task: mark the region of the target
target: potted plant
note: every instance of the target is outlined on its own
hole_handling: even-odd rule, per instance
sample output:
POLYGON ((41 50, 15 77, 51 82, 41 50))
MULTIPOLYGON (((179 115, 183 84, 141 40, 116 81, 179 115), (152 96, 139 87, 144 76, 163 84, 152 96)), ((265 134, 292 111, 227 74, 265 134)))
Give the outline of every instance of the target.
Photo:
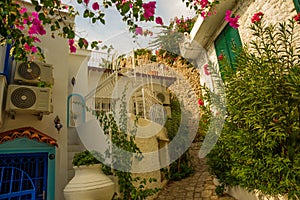
POLYGON ((96 159, 92 152, 86 150, 75 154, 72 162, 74 167, 75 172, 75 176, 71 180, 66 186, 64 190, 64 196, 66 200, 83 200, 81 199, 90 200, 108 200, 112 199, 114 192, 114 184, 112 180, 104 174, 102 173, 100 161, 96 159))

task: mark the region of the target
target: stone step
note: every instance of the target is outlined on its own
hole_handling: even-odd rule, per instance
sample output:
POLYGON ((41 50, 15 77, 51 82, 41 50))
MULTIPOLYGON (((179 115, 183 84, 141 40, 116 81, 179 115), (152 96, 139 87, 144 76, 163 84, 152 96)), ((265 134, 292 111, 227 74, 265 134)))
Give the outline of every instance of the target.
POLYGON ((82 144, 82 143, 78 135, 77 131, 75 127, 69 127, 68 130, 68 144, 72 145, 75 144, 82 144))
POLYGON ((85 148, 80 139, 77 132, 76 128, 73 127, 69 127, 68 130, 68 167, 67 165, 68 169, 67 174, 68 180, 72 180, 71 179, 74 175, 74 171, 72 161, 75 154, 77 153, 85 150, 85 148))

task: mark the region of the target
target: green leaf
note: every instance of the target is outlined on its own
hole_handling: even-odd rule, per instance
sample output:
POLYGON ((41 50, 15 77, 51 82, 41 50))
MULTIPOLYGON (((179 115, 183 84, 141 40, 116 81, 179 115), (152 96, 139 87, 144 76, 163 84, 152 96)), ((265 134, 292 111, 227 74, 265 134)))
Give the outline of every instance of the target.
POLYGON ((68 34, 69 30, 70 29, 66 26, 64 26, 63 29, 64 34, 68 34))
POLYGON ((121 7, 122 13, 121 11, 121 15, 125 15, 130 9, 130 8, 129 4, 130 5, 128 2, 122 5, 124 6, 121 7))
POLYGON ((40 20, 44 21, 45 20, 45 16, 44 13, 39 13, 38 17, 39 17, 40 20))
POLYGON ((102 24, 105 24, 105 20, 102 18, 99 19, 102 24))
POLYGON ((89 10, 87 8, 84 12, 83 17, 85 18, 89 17, 89 10))
POLYGON ((38 12, 40 11, 42 7, 40 5, 36 5, 35 7, 35 11, 38 12))
POLYGON ((90 18, 94 17, 96 15, 92 12, 90 12, 89 15, 90 18))
POLYGON ((75 38, 75 32, 73 30, 69 29, 68 36, 68 37, 66 38, 71 39, 75 38))
POLYGON ((56 26, 55 25, 51 25, 50 29, 52 30, 50 31, 55 31, 56 30, 56 26))

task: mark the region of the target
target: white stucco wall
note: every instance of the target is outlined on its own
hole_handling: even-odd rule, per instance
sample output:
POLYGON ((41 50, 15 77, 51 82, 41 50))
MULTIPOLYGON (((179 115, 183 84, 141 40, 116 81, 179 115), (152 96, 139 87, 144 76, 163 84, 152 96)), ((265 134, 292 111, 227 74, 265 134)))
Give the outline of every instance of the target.
MULTIPOLYGON (((0 127, 0 132, 30 126, 52 137, 57 140, 58 146, 56 149, 56 169, 55 180, 56 178, 55 187, 55 199, 59 200, 63 199, 63 189, 67 183, 67 163, 68 159, 67 154, 67 135, 68 131, 67 126, 67 97, 72 91, 71 78, 77 74, 78 70, 89 53, 80 51, 75 54, 69 54, 68 40, 57 36, 54 40, 51 36, 49 29, 47 29, 47 34, 39 37, 42 41, 39 45, 43 50, 46 58, 45 62, 53 65, 53 71, 54 83, 52 87, 52 95, 53 113, 43 116, 42 120, 38 120, 37 116, 30 114, 22 113, 18 113, 15 115, 15 119, 11 119, 6 112, 4 115, 3 127, 0 127), (60 119, 63 126, 59 133, 54 126, 54 120, 57 115, 60 119)), ((30 4, 25 3, 25 5, 30 11, 32 9, 30 4)))
POLYGON ((53 65, 53 70, 54 84, 52 88, 52 93, 53 113, 49 115, 44 115, 42 120, 38 120, 37 116, 25 113, 23 114, 16 113, 15 118, 16 119, 12 119, 6 115, 3 127, 1 128, 1 132, 4 131, 24 127, 30 126, 56 139, 59 146, 56 150, 56 182, 55 186, 56 192, 56 199, 61 199, 62 195, 62 190, 66 183, 67 157, 67 140, 66 117, 66 108, 67 90, 68 68, 66 61, 69 54, 68 51, 67 40, 60 38, 52 39, 48 35, 41 37, 41 48, 45 49, 46 62, 53 65), (54 118, 59 115, 61 122, 64 126, 59 132, 55 129, 54 124, 54 118))

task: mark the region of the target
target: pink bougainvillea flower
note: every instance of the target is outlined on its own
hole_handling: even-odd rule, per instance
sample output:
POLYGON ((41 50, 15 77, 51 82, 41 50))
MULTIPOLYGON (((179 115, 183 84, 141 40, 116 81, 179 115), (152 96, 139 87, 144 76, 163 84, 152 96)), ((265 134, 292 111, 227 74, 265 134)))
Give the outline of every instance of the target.
POLYGON ((33 18, 30 18, 27 20, 31 21, 32 24, 29 29, 28 32, 29 35, 37 34, 44 35, 46 34, 46 31, 43 26, 41 21, 40 21, 38 17, 38 13, 37 12, 33 12, 32 14, 33 18))
POLYGON ((34 53, 36 53, 37 52, 37 48, 34 46, 31 47, 31 52, 34 53))
POLYGON ((140 27, 136 27, 135 32, 137 35, 142 35, 143 33, 143 29, 140 27))
POLYGON ((34 40, 34 42, 39 42, 40 44, 41 40, 39 38, 35 37, 33 38, 34 40))
POLYGON ((132 2, 131 4, 130 2, 129 7, 132 8, 133 6, 132 2))
POLYGON ((208 0, 201 0, 200 2, 201 8, 205 8, 208 4, 208 0))
POLYGON ((293 17, 296 22, 298 22, 299 25, 300 23, 300 11, 298 14, 293 17))
POLYGON ((30 35, 37 34, 38 32, 37 31, 37 27, 33 25, 29 28, 28 33, 30 35))
POLYGON ((63 5, 62 8, 66 10, 70 9, 69 8, 69 6, 67 5, 63 5))
POLYGON ((70 39, 68 40, 69 48, 71 53, 75 53, 76 51, 76 47, 74 45, 74 39, 70 39))
POLYGON ((200 14, 203 19, 207 18, 206 17, 206 12, 204 11, 202 12, 200 13, 202 14, 200 14))
POLYGON ((162 25, 163 25, 163 22, 161 17, 156 17, 156 23, 162 25))
POLYGON ((236 29, 239 27, 238 20, 240 17, 238 14, 236 17, 232 18, 231 19, 229 23, 230 26, 236 29))
POLYGON ((100 9, 100 7, 98 3, 99 2, 95 2, 92 4, 92 8, 96 11, 100 9))
POLYGON ((231 10, 226 10, 225 15, 225 19, 224 17, 225 21, 228 21, 226 22, 230 21, 231 17, 231 10))
POLYGON ((218 57, 218 61, 219 59, 220 61, 224 59, 223 53, 222 55, 221 53, 218 57))
POLYGON ((42 25, 38 25, 37 28, 38 33, 41 35, 45 35, 46 33, 46 31, 42 25))
POLYGON ((207 1, 209 0, 194 0, 194 5, 200 4, 198 5, 200 5, 202 9, 206 8, 209 2, 207 1))
POLYGON ((74 39, 70 39, 69 38, 68 43, 70 46, 74 44, 74 39))
POLYGON ((204 101, 203 103, 202 99, 198 99, 198 105, 200 106, 204 106, 204 101))
POLYGON ((27 12, 27 8, 26 7, 22 7, 19 11, 20 14, 25 14, 23 13, 27 12))
POLYGON ((88 5, 90 0, 84 0, 84 2, 87 6, 88 5))
POLYGON ((27 19, 23 19, 23 24, 27 24, 28 20, 27 19))
POLYGON ((16 24, 16 28, 18 28, 20 30, 24 30, 26 28, 22 25, 16 24))
POLYGON ((264 14, 261 12, 257 12, 259 13, 255 13, 251 19, 251 22, 254 23, 261 21, 262 18, 264 14))
POLYGON ((204 71, 205 75, 208 75, 206 76, 210 75, 209 69, 209 65, 207 64, 205 64, 204 67, 204 71))
POLYGON ((230 11, 232 10, 227 10, 225 13, 225 21, 229 22, 229 25, 234 28, 238 28, 239 27, 238 20, 240 17, 238 14, 236 17, 231 17, 232 12, 230 11))
POLYGON ((32 15, 33 17, 38 19, 38 13, 36 12, 32 12, 32 15))
POLYGON ((87 40, 83 38, 83 43, 84 47, 86 47, 87 49, 88 45, 88 41, 87 40))
POLYGON ((71 47, 70 45, 70 52, 72 53, 76 53, 76 47, 72 45, 71 47))
POLYGON ((144 8, 144 13, 143 15, 147 21, 150 17, 154 16, 155 13, 156 3, 155 1, 150 1, 152 2, 144 3, 142 4, 143 10, 144 8))
POLYGON ((37 52, 37 48, 35 46, 31 46, 27 43, 25 43, 24 46, 25 51, 32 52, 32 53, 36 53, 37 52))
POLYGON ((31 46, 30 48, 29 44, 25 43, 24 45, 24 49, 29 52, 30 50, 31 52, 31 46))

